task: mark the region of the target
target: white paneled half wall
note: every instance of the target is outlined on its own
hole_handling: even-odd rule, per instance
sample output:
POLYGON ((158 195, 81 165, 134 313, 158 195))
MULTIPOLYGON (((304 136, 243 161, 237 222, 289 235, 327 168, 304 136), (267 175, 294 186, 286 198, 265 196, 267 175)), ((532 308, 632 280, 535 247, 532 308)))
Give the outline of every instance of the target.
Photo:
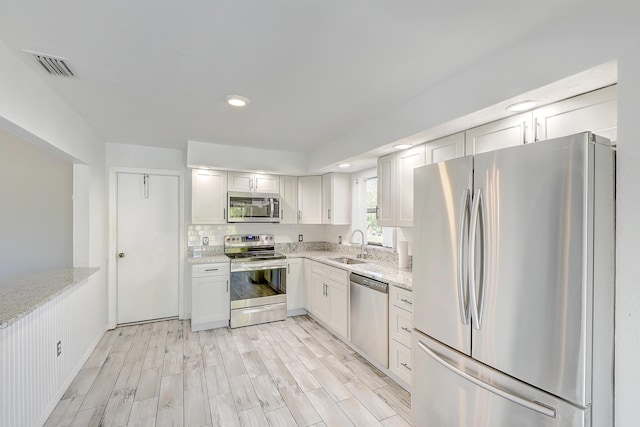
POLYGON ((107 298, 100 284, 105 282, 99 271, 81 283, 64 292, 4 329, 0 329, 0 426, 15 427, 42 425, 58 402, 97 344, 106 329, 106 316, 99 316, 95 313, 105 312, 104 302, 107 298), (61 342, 61 355, 57 356, 57 341, 61 342))

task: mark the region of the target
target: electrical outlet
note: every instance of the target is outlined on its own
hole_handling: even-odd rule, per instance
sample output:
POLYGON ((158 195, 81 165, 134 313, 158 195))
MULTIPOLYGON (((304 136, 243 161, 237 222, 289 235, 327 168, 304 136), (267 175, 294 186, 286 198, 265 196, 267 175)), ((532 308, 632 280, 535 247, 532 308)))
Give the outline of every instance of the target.
POLYGON ((338 244, 342 244, 342 236, 338 236, 338 244))
POLYGON ((62 350, 61 341, 58 341, 56 345, 56 351, 57 357, 61 356, 62 350))
POLYGON ((298 240, 299 242, 303 242, 303 235, 301 234, 298 235, 298 240))
POLYGON ((207 236, 203 236, 202 239, 202 245, 209 245, 209 237, 207 236))

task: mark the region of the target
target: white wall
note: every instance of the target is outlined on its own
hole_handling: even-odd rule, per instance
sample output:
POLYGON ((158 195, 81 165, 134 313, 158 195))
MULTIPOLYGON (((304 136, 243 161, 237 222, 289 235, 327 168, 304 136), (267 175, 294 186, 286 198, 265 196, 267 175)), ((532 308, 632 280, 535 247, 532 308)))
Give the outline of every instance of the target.
MULTIPOLYGON (((106 210, 104 152, 104 144, 100 136, 58 96, 44 84, 42 78, 56 78, 38 75, 11 51, 0 41, 0 123, 0 127, 25 140, 72 159, 82 171, 74 177, 74 190, 81 194, 84 206, 78 210, 74 205, 74 212, 85 216, 73 222, 74 262, 76 266, 97 266, 102 270, 90 277, 84 286, 87 290, 78 293, 80 299, 76 305, 82 309, 74 310, 72 323, 75 330, 70 333, 70 345, 78 348, 75 356, 69 355, 69 365, 79 369, 97 341, 106 329, 107 314, 106 243, 106 210), (85 254, 75 254, 76 250, 83 250, 85 254)), ((25 405, 29 403, 16 401, 14 396, 0 396, 0 400, 9 401, 16 405, 25 405)), ((54 405, 65 390, 63 385, 51 400, 54 405)), ((6 220, 2 210, 0 210, 0 221, 6 220)), ((64 374, 72 378, 74 369, 64 374)), ((38 419, 47 414, 37 414, 38 419)))
POLYGON ((9 133, 0 128, 0 200, 3 200, 2 219, 0 223, 0 234, 2 241, 0 248, 0 282, 38 270, 71 268, 73 259, 72 202, 73 178, 73 165, 69 160, 48 152, 9 133))

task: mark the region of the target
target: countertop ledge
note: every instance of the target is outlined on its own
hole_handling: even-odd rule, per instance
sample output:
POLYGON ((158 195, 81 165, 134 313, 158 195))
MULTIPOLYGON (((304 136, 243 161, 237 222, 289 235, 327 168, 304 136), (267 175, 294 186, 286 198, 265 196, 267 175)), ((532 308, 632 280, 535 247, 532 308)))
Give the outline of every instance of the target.
MULTIPOLYGON (((353 257, 343 253, 331 251, 296 251, 298 252, 282 253, 289 258, 306 258, 339 268, 386 282, 397 287, 412 291, 412 272, 408 269, 402 269, 393 264, 371 259, 365 259, 366 262, 362 264, 342 264, 331 259, 344 256, 353 257)), ((221 262, 229 262, 229 259, 223 255, 217 255, 215 256, 189 257, 186 261, 190 264, 201 264, 221 262)))
POLYGON ((6 328, 74 286, 82 283, 92 275, 100 270, 99 266, 38 272, 0 283, 0 329, 6 328))

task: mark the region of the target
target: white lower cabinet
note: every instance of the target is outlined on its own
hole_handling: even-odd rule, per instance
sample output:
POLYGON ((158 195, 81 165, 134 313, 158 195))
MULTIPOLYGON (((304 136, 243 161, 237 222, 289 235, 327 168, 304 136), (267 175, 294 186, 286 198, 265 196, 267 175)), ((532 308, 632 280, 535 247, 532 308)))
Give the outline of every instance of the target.
POLYGON ((230 274, 229 263, 218 263, 214 264, 202 264, 192 266, 192 304, 191 327, 192 331, 196 331, 226 326, 228 326, 230 317, 230 305, 229 282, 230 274))
POLYGON ((300 258, 292 258, 287 260, 287 279, 286 284, 287 306, 287 310, 289 315, 303 314, 305 303, 305 292, 304 281, 303 260, 300 258))
POLYGON ((389 311, 389 370, 410 387, 411 381, 412 357, 411 353, 412 319, 412 292, 395 286, 390 286, 389 311))
POLYGON ((323 322, 336 333, 346 339, 348 330, 348 271, 326 265, 318 262, 313 262, 312 265, 312 312, 315 317, 323 322))
POLYGON ((307 311, 308 312, 313 314, 314 310, 313 303, 313 288, 312 271, 313 261, 308 259, 304 259, 303 263, 304 279, 304 286, 305 290, 304 295, 304 306, 307 311))
POLYGON ((391 340, 389 348, 390 352, 389 359, 390 370, 406 383, 411 386, 411 371, 412 367, 411 363, 412 361, 411 348, 403 345, 394 340, 391 340))

